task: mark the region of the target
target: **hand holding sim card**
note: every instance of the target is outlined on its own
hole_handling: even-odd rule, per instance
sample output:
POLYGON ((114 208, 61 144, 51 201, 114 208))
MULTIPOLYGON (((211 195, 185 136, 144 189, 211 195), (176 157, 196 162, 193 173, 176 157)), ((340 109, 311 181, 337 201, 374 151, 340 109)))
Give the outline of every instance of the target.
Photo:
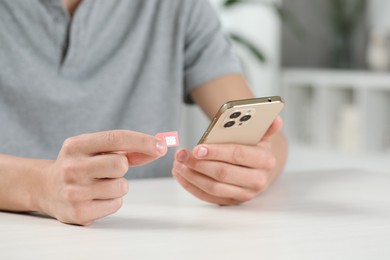
POLYGON ((165 141, 168 148, 169 147, 175 147, 179 146, 179 142, 178 133, 177 131, 172 131, 174 132, 168 132, 160 133, 156 134, 156 137, 160 139, 165 141))

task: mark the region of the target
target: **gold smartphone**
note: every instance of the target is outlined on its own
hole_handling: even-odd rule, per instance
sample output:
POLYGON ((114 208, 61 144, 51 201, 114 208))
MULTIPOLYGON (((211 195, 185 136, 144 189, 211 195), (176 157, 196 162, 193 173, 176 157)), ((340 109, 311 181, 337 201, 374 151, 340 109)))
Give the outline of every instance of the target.
POLYGON ((248 99, 232 101, 225 103, 219 110, 199 142, 199 144, 206 143, 214 144, 231 143, 249 145, 254 145, 258 144, 273 122, 284 107, 284 103, 281 97, 277 96, 268 97, 248 99))

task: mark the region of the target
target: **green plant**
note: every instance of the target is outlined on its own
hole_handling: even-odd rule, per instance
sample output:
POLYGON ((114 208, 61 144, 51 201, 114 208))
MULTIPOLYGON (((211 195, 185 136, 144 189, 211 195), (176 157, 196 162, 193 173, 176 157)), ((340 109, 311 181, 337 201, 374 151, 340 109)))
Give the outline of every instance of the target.
POLYGON ((367 4, 367 0, 329 0, 329 17, 334 35, 333 48, 333 57, 332 66, 338 68, 349 68, 353 67, 352 51, 353 43, 352 38, 358 26, 362 21, 364 17, 367 4))
MULTIPOLYGON (((276 1, 254 0, 224 0, 222 5, 223 9, 229 9, 244 4, 253 4, 266 6, 272 9, 276 13, 283 23, 289 26, 292 31, 299 35, 303 35, 303 30, 302 28, 295 19, 294 16, 279 3, 274 2, 276 1)), ((232 41, 242 46, 249 51, 252 55, 258 62, 262 63, 266 62, 267 58, 263 51, 248 39, 240 34, 233 32, 229 32, 228 35, 232 41)))
POLYGON ((352 34, 356 29, 359 24, 362 20, 364 16, 367 4, 367 0, 329 0, 329 12, 333 29, 336 32, 348 35, 352 34))

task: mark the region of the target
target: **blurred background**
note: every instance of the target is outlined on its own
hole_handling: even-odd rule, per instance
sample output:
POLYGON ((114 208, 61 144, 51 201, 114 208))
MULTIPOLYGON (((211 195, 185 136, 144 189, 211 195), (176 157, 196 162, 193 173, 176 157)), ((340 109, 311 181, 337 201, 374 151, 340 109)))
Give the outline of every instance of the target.
MULTIPOLYGON (((210 0, 220 16, 226 35, 230 38, 248 80, 257 96, 281 95, 287 103, 283 115, 285 122, 284 131, 289 139, 290 149, 287 171, 334 169, 365 169, 386 172, 390 172, 390 15, 390 1, 384 0, 210 0)), ((210 121, 194 106, 183 106, 181 135, 183 147, 194 148, 210 121)))

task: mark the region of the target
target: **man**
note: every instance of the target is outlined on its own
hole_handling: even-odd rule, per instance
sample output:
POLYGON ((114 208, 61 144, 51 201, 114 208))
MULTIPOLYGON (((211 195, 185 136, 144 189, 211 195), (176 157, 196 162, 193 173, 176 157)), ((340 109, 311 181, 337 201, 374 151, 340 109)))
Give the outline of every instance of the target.
POLYGON ((45 0, 37 1, 1 0, 0 6, 0 209, 10 211, 38 211, 54 217, 63 222, 85 225, 117 211, 121 206, 123 197, 128 191, 128 181, 123 177, 133 178, 165 176, 170 172, 185 189, 202 200, 221 205, 238 204, 252 199, 272 183, 284 166, 286 154, 286 141, 279 131, 282 123, 280 117, 273 123, 266 136, 257 146, 232 145, 200 145, 192 151, 183 149, 176 152, 172 170, 172 157, 165 144, 153 136, 157 133, 177 129, 181 99, 198 104, 210 118, 222 104, 229 100, 253 97, 226 40, 221 32, 219 23, 207 0, 118 0, 114 1, 92 0, 45 0))

